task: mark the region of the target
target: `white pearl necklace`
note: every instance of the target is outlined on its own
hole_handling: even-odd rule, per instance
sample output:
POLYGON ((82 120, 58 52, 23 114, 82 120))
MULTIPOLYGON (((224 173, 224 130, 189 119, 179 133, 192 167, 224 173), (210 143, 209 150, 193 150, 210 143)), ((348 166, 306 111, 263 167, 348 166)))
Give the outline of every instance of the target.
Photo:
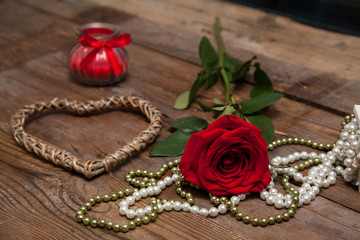
MULTIPOLYGON (((157 182, 156 186, 152 186, 145 188, 140 189, 139 191, 135 192, 130 196, 120 202, 119 207, 119 211, 120 215, 125 216, 129 219, 133 219, 137 217, 142 217, 150 214, 153 210, 152 206, 147 206, 143 209, 144 208, 139 208, 135 210, 128 208, 136 203, 135 202, 139 201, 143 198, 159 195, 165 188, 170 186, 181 178, 178 174, 174 174, 170 177, 165 177, 164 179, 157 182)), ((169 201, 162 204, 157 202, 158 213, 165 211, 169 211, 173 210, 178 211, 190 212, 194 214, 198 214, 204 217, 215 217, 219 214, 226 214, 228 210, 227 205, 221 204, 217 207, 212 207, 209 209, 204 208, 200 208, 195 205, 191 206, 188 202, 181 203, 180 201, 176 201, 172 202, 169 201)), ((230 200, 234 206, 239 205, 240 201, 246 200, 246 194, 240 194, 242 195, 232 196, 230 200)))
POLYGON ((285 157, 278 156, 272 159, 270 163, 275 166, 287 165, 296 161, 301 160, 314 159, 318 158, 322 160, 322 164, 320 164, 311 168, 307 176, 303 176, 300 172, 296 172, 294 168, 290 167, 286 168, 278 168, 269 166, 272 177, 272 181, 260 194, 261 199, 265 201, 269 205, 274 205, 277 209, 286 208, 290 208, 292 196, 288 194, 284 195, 278 192, 276 188, 274 188, 274 178, 276 178, 278 174, 286 174, 294 178, 295 181, 302 182, 302 186, 298 189, 299 193, 299 201, 296 206, 300 207, 304 204, 310 204, 320 192, 320 188, 326 188, 336 183, 336 175, 341 175, 347 183, 357 179, 359 170, 360 148, 360 144, 359 140, 360 136, 360 130, 357 123, 357 121, 354 117, 349 124, 344 125, 344 131, 340 133, 339 139, 331 151, 324 153, 318 154, 314 152, 308 153, 304 151, 300 153, 299 152, 295 152, 285 157), (341 166, 334 167, 333 165, 337 161, 344 161, 345 169, 341 166))
MULTIPOLYGON (((120 215, 125 215, 129 219, 133 219, 136 217, 142 217, 151 213, 153 208, 150 206, 145 207, 145 209, 138 208, 137 210, 129 209, 129 206, 134 205, 136 201, 138 201, 149 196, 159 195, 163 189, 164 189, 168 186, 170 186, 175 182, 179 180, 180 176, 177 174, 173 174, 172 177, 166 177, 162 180, 158 181, 156 186, 150 186, 146 188, 143 188, 129 196, 124 200, 120 202, 119 207, 119 211, 120 215)), ((159 212, 165 211, 169 211, 174 207, 165 203, 164 205, 158 204, 159 212)), ((177 203, 175 207, 176 209, 183 208, 177 203)), ((186 205, 183 209, 187 209, 186 205)))

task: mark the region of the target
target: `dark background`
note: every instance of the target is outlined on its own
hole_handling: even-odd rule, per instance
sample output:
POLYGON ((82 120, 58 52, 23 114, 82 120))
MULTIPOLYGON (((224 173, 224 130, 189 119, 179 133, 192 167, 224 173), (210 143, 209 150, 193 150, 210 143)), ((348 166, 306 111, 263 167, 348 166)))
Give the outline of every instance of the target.
POLYGON ((261 9, 270 12, 289 17, 296 21, 309 25, 336 32, 360 36, 360 0, 225 0, 227 1, 237 3, 243 5, 261 9))

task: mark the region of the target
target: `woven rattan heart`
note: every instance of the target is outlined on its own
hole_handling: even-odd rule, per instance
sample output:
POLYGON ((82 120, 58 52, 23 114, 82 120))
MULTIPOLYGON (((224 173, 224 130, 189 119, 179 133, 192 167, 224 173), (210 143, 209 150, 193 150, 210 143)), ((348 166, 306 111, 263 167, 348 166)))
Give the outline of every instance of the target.
POLYGON ((90 101, 82 103, 56 98, 50 101, 41 102, 27 105, 12 116, 11 125, 13 136, 18 143, 28 151, 34 153, 40 157, 49 161, 68 170, 72 170, 84 174, 87 178, 91 178, 104 172, 106 172, 123 162, 135 153, 142 151, 159 135, 161 128, 161 113, 149 102, 138 97, 132 96, 112 96, 112 97, 95 101, 90 101), (35 115, 42 113, 60 111, 80 115, 92 114, 112 110, 117 110, 119 109, 134 109, 142 112, 150 121, 149 127, 130 142, 118 150, 111 154, 106 155, 103 159, 89 160, 78 158, 65 150, 52 145, 25 132, 24 127, 26 120, 35 115))

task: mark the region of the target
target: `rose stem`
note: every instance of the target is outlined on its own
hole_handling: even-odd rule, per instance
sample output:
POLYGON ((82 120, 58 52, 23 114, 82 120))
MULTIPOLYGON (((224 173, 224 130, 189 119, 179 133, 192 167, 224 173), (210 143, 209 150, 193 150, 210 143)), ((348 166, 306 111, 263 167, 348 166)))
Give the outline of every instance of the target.
POLYGON ((217 18, 216 20, 215 27, 216 37, 219 48, 219 63, 220 73, 223 79, 226 91, 225 94, 225 105, 228 105, 230 101, 233 103, 235 103, 233 96, 232 98, 232 93, 230 87, 230 83, 225 71, 224 64, 224 58, 225 54, 228 55, 224 47, 220 32, 221 28, 220 21, 221 20, 217 18))

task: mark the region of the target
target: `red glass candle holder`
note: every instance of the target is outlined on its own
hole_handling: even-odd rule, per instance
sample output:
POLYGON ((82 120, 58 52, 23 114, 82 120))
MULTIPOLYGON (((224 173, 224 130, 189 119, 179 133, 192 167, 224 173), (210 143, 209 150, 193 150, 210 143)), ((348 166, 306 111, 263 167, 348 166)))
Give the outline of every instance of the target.
POLYGON ((76 31, 78 37, 78 42, 71 50, 69 56, 69 60, 71 71, 75 79, 85 84, 99 86, 113 84, 122 80, 126 73, 128 68, 128 54, 124 47, 131 43, 130 35, 126 33, 120 35, 118 30, 114 25, 106 23, 88 23, 79 26, 76 31))

